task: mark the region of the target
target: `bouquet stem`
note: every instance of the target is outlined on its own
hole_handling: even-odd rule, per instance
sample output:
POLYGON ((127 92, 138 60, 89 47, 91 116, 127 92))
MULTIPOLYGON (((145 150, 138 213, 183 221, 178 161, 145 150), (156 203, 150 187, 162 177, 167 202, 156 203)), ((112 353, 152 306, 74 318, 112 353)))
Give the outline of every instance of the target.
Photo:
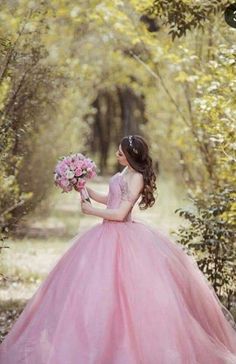
POLYGON ((87 190, 85 186, 80 192, 82 200, 85 201, 89 202, 90 204, 91 202, 91 201, 89 197, 88 191, 87 190))

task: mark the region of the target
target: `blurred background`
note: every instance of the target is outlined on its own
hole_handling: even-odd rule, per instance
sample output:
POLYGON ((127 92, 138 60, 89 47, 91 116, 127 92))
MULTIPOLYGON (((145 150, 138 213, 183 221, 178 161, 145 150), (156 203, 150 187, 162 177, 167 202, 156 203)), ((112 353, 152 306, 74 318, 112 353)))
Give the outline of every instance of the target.
POLYGON ((155 171, 159 170, 155 205, 144 212, 135 207, 133 215, 165 231, 190 254, 194 256, 200 268, 211 283, 221 301, 232 315, 236 317, 235 277, 236 273, 235 245, 236 175, 235 171, 236 153, 235 125, 236 107, 235 43, 236 29, 225 22, 224 11, 232 1, 150 0, 107 0, 103 1, 61 0, 46 1, 22 0, 2 0, 0 6, 0 263, 0 340, 5 336, 31 296, 62 254, 68 249, 74 237, 102 219, 80 214, 80 199, 77 192, 63 193, 54 185, 53 172, 58 159, 71 153, 83 153, 94 160, 101 172, 87 185, 101 192, 108 192, 109 177, 122 169, 117 163, 115 153, 122 137, 131 134, 139 134, 145 137, 149 145, 155 171))

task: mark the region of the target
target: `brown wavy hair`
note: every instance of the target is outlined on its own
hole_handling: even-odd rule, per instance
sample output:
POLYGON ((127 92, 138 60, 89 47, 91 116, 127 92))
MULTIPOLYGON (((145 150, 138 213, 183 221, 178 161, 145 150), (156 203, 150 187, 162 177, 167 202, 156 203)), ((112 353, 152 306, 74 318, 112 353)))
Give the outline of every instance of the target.
POLYGON ((157 174, 155 174, 153 168, 153 162, 151 157, 149 154, 149 148, 147 143, 143 137, 139 135, 132 135, 123 137, 120 143, 123 152, 128 162, 132 168, 140 173, 142 173, 144 181, 144 186, 142 192, 142 198, 138 205, 141 210, 144 210, 148 208, 153 206, 156 200, 154 196, 154 192, 157 188, 156 183, 157 175, 159 173, 158 162, 156 162, 157 170, 157 174), (132 147, 129 141, 129 137, 132 137, 132 147))

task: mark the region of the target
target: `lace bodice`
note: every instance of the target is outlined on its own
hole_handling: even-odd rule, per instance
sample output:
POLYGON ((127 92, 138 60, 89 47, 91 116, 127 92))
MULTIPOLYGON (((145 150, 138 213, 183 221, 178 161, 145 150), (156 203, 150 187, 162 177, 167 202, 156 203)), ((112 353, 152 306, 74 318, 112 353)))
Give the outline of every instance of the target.
MULTIPOLYGON (((112 209, 118 208, 122 200, 127 200, 132 202, 132 206, 131 209, 123 221, 132 221, 131 214, 133 207, 138 199, 139 199, 141 193, 136 196, 133 195, 128 186, 128 184, 126 180, 123 175, 119 172, 118 172, 110 178, 109 183, 109 191, 108 195, 107 208, 112 209)), ((103 221, 109 221, 105 219, 104 219, 103 221)))

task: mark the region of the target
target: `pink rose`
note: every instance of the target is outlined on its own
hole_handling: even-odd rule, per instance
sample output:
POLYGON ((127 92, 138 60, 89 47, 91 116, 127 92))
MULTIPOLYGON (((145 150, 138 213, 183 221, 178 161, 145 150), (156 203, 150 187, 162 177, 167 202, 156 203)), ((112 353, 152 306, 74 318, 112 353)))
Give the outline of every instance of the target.
POLYGON ((78 177, 82 174, 82 169, 79 167, 78 166, 75 170, 75 176, 79 176, 78 177))

